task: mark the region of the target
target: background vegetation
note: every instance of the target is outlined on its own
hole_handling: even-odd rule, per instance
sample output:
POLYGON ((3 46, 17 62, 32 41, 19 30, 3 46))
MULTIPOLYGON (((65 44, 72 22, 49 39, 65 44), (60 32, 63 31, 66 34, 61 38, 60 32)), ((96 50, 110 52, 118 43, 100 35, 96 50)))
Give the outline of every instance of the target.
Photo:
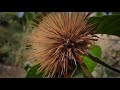
MULTIPOLYGON (((23 54, 22 43, 23 43, 24 35, 29 26, 32 22, 35 17, 39 16, 42 12, 0 12, 0 68, 0 77, 37 77, 41 77, 41 74, 37 75, 36 74, 36 69, 39 67, 37 66, 30 68, 28 66, 27 61, 25 64, 24 61, 25 59, 22 54, 23 54), (25 74, 21 76, 13 75, 10 76, 5 74, 9 74, 4 72, 11 72, 17 73, 10 67, 14 67, 16 68, 16 71, 19 71, 19 69, 15 67, 19 67, 20 67, 20 74, 23 73, 25 74), (7 65, 6 66, 6 67, 3 66, 7 65)), ((120 33, 120 13, 118 12, 94 12, 89 20, 92 23, 96 24, 96 31, 102 39, 100 39, 95 47, 91 50, 90 51, 92 54, 98 57, 103 59, 105 62, 118 68, 120 68, 120 37, 119 39, 120 33), (108 35, 103 35, 106 34, 108 35), (110 36, 113 35, 115 36, 110 36)), ((90 60, 88 59, 90 58, 86 57, 85 56, 84 61, 87 65, 87 66, 92 73, 94 77, 120 77, 120 75, 117 74, 90 60)), ((82 77, 81 73, 77 74, 73 77, 82 77)))

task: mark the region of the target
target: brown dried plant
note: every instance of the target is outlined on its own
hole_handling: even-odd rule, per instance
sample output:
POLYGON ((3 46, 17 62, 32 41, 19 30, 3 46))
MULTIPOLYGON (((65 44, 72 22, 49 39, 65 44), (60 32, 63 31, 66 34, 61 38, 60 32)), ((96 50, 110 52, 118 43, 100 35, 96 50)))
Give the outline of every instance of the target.
POLYGON ((28 52, 27 50, 27 57, 30 62, 34 65, 40 64, 41 65, 39 69, 38 68, 38 72, 44 72, 44 77, 52 77, 50 78, 58 77, 56 78, 63 77, 70 77, 73 75, 77 68, 79 64, 83 62, 81 55, 85 54, 86 50, 88 50, 93 43, 93 42, 97 40, 94 37, 94 30, 93 32, 94 26, 88 22, 88 18, 91 13, 89 12, 52 12, 48 14, 47 14, 39 24, 29 33, 27 33, 26 43, 26 46, 31 46, 31 48, 28 52), (78 55, 80 59, 80 61, 77 60, 76 57, 78 55))

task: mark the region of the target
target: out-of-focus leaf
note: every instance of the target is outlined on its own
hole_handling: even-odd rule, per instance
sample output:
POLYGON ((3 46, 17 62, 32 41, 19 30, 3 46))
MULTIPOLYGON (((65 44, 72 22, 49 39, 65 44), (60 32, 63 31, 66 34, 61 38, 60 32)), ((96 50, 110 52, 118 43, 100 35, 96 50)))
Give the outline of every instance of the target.
POLYGON ((112 12, 113 15, 120 15, 120 12, 112 12))
POLYGON ((95 17, 90 17, 89 19, 90 23, 95 24, 95 28, 96 34, 104 34, 113 35, 120 36, 120 15, 107 15, 109 16, 95 17))
POLYGON ((105 14, 102 12, 98 12, 97 11, 96 16, 103 16, 105 14))
POLYGON ((7 15, 16 15, 18 13, 16 12, 3 12, 0 14, 7 15))

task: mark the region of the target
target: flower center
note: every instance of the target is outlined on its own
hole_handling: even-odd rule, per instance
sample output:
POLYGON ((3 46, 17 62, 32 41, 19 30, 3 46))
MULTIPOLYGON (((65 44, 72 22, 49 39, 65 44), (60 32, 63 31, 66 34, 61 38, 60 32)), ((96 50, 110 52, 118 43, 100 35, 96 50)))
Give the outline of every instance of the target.
POLYGON ((71 48, 75 47, 75 42, 71 41, 73 40, 67 39, 66 43, 63 45, 67 48, 71 48))

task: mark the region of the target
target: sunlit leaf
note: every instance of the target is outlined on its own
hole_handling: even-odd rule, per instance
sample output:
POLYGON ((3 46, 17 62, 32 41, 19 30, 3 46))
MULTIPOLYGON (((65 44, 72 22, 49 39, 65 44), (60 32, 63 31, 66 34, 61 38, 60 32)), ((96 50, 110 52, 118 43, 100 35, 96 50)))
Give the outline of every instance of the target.
MULTIPOLYGON (((97 64, 97 63, 90 59, 90 58, 86 56, 85 55, 83 59, 88 68, 90 72, 92 72, 97 64)), ((96 45, 94 47, 90 49, 90 53, 95 56, 99 58, 101 58, 102 52, 100 46, 96 45)))

